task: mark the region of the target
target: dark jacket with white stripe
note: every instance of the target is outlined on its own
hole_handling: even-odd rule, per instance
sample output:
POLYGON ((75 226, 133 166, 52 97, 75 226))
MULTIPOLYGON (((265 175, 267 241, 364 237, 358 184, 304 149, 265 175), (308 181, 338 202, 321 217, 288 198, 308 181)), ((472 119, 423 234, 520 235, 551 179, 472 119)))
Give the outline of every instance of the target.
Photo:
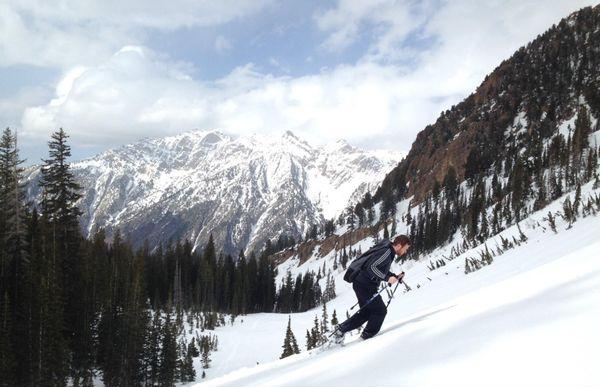
POLYGON ((389 270, 396 254, 391 242, 389 240, 385 240, 372 248, 374 251, 369 258, 366 264, 358 275, 355 281, 365 285, 368 285, 377 287, 380 281, 388 281, 391 276, 397 276, 389 270))

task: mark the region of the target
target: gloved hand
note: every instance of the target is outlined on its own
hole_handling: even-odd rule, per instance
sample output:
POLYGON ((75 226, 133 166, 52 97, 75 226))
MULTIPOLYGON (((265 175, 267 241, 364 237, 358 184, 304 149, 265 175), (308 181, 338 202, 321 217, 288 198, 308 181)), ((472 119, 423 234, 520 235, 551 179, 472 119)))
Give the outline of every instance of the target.
POLYGON ((390 286, 395 283, 402 280, 405 274, 406 273, 402 272, 401 273, 397 275, 393 275, 389 277, 388 282, 388 286, 390 286))

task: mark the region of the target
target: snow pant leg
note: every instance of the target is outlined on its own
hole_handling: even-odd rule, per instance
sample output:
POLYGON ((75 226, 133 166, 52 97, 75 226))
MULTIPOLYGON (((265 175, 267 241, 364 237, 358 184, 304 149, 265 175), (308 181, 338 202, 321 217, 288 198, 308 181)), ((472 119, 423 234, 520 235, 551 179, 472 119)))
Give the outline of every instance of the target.
MULTIPOLYGON (((372 303, 378 300, 374 300, 366 307, 359 312, 355 314, 345 321, 340 324, 340 327, 343 332, 347 332, 358 328, 368 321, 371 315, 371 311, 370 307, 372 303)), ((361 285, 360 283, 354 282, 353 284, 353 288, 357 297, 359 305, 362 308, 372 296, 376 293, 376 289, 374 290, 361 285)), ((378 297, 380 300, 382 299, 378 297)))
POLYGON ((381 327, 387 313, 387 310, 381 296, 379 296, 369 304, 366 308, 370 308, 370 312, 368 322, 361 335, 365 339, 369 338, 377 334, 381 327))

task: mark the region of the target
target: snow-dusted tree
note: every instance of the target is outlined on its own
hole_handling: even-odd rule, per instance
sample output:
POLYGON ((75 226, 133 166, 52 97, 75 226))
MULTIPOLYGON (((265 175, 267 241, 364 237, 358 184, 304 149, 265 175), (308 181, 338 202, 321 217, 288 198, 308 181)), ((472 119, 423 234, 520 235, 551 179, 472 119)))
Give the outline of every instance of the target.
POLYGON ((285 336, 283 346, 282 344, 283 351, 280 357, 280 359, 299 353, 299 350, 297 342, 292 330, 291 329, 291 315, 288 319, 288 323, 285 336))
POLYGON ((327 302, 323 302, 322 311, 321 326, 321 330, 322 334, 325 334, 326 331, 327 333, 329 329, 328 326, 328 315, 326 303, 327 302))
POLYGON ((332 316, 331 323, 332 327, 334 327, 339 323, 337 317, 336 310, 334 309, 332 316))

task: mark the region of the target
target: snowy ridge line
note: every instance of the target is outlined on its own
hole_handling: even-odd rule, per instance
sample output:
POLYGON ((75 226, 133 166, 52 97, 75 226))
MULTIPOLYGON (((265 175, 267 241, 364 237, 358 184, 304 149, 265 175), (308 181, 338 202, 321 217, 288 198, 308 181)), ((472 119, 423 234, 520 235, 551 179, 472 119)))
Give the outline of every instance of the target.
MULTIPOLYGON (((391 150, 381 154, 353 147, 342 140, 330 145, 312 146, 288 131, 280 136, 259 136, 232 137, 217 131, 197 130, 169 137, 147 139, 107 151, 92 158, 73 163, 70 168, 83 188, 83 196, 78 204, 83 211, 81 226, 86 237, 104 227, 109 238, 117 228, 139 248, 146 238, 151 247, 173 240, 191 240, 195 249, 204 246, 212 232, 216 244, 226 252, 237 255, 242 247, 246 254, 262 250, 267 239, 275 240, 283 234, 297 240, 305 235, 310 228, 338 215, 347 204, 376 189, 385 175, 405 155, 391 150)), ((39 166, 27 168, 25 175, 28 200, 39 200, 39 166)))

